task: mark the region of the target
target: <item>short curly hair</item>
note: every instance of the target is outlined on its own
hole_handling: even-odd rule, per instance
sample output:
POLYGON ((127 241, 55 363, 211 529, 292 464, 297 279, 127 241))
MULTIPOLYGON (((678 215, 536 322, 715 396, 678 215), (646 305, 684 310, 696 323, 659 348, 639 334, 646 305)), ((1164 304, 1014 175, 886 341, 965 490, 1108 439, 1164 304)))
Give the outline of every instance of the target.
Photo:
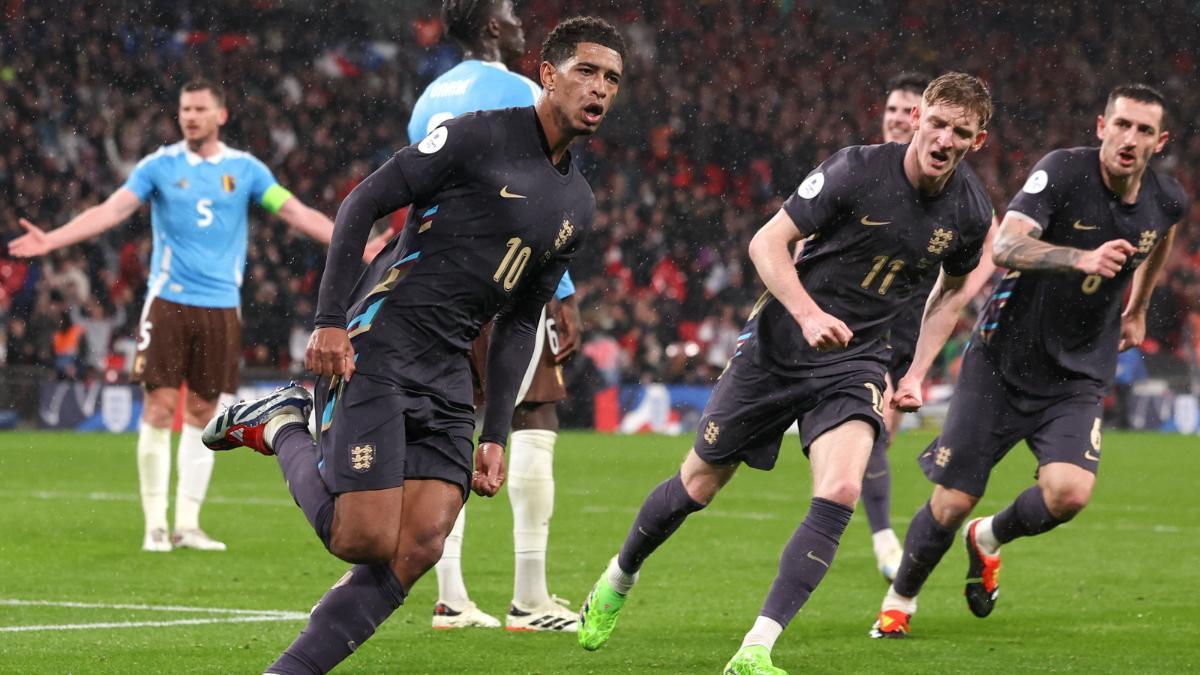
POLYGON ((552 30, 543 43, 540 56, 541 60, 557 65, 575 56, 578 44, 585 42, 595 43, 614 50, 624 59, 626 47, 624 39, 614 26, 603 19, 595 17, 579 16, 562 21, 552 30))

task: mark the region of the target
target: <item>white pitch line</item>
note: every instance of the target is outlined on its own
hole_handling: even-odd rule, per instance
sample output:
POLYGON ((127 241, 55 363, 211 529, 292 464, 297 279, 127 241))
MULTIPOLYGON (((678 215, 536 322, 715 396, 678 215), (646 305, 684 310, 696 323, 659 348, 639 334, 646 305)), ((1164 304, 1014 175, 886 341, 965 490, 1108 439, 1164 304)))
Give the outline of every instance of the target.
POLYGON ((264 610, 122 603, 103 603, 44 600, 27 600, 11 598, 0 598, 0 606, 25 607, 56 607, 82 609, 96 609, 224 614, 229 616, 206 618, 188 618, 171 620, 107 622, 60 624, 0 626, 0 633, 128 628, 184 626, 229 623, 303 621, 308 613, 282 610, 264 610))
POLYGON ((303 613, 293 613, 287 616, 274 614, 270 615, 234 616, 220 618, 184 619, 165 621, 111 622, 80 624, 38 625, 16 626, 0 626, 0 633, 30 632, 37 631, 58 631, 100 629, 156 627, 184 626, 229 623, 297 621, 307 618, 303 613))
POLYGON ((291 617, 295 615, 306 616, 305 614, 292 611, 284 610, 220 608, 165 605, 94 603, 70 601, 35 600, 26 600, 10 598, 0 598, 0 606, 34 606, 91 609, 109 609, 149 611, 211 613, 262 616, 282 616, 291 617))

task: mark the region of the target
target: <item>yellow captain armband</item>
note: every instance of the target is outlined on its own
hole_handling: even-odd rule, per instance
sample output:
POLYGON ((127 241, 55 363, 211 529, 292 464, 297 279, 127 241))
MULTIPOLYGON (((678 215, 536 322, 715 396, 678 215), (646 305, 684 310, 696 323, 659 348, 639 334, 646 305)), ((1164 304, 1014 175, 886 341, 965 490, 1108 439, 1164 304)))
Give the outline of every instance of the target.
POLYGON ((260 205, 272 214, 277 214, 285 202, 293 196, 287 189, 276 183, 274 184, 265 191, 260 201, 260 205))

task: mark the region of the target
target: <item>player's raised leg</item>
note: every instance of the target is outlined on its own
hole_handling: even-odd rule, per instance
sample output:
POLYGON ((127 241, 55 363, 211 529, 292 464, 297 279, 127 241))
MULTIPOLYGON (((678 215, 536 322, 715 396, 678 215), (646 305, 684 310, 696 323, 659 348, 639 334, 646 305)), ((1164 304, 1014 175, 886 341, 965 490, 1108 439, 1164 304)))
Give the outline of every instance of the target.
POLYGON ((327 673, 373 635, 376 630, 405 600, 408 591, 441 557, 443 541, 451 529, 463 502, 463 486, 440 480, 407 480, 402 488, 343 493, 338 499, 339 515, 335 549, 341 549, 340 557, 355 557, 361 560, 326 593, 313 609, 307 625, 293 642, 267 670, 273 673, 327 673), (390 534, 386 529, 393 524, 398 526, 390 534))
POLYGON ((1038 484, 1025 490, 1007 507, 994 515, 973 520, 964 531, 964 540, 968 557, 968 568, 965 594, 969 609, 978 617, 987 617, 994 608, 999 589, 1000 546, 1017 538, 1042 534, 1074 518, 1089 502, 1095 482, 1095 474, 1071 463, 1056 462, 1039 466, 1038 484))
POLYGON ((818 436, 809 446, 813 477, 813 496, 807 516, 789 540, 780 557, 778 573, 768 593, 758 618, 743 640, 742 646, 726 666, 725 673, 748 674, 784 672, 772 665, 770 655, 776 640, 820 583, 833 562, 838 546, 860 494, 862 478, 876 435, 877 424, 861 419, 851 419, 818 436))
POLYGON ((579 642, 587 650, 598 650, 610 637, 622 607, 646 559, 682 525, 687 516, 706 507, 737 470, 737 464, 717 465, 708 463, 692 448, 686 457, 679 472, 654 488, 645 500, 618 555, 613 558, 592 589, 580 611, 579 642))
POLYGON ((276 456, 290 492, 325 547, 330 550, 334 511, 334 496, 329 492, 318 470, 319 453, 306 424, 313 407, 312 395, 303 387, 293 382, 260 399, 240 402, 213 418, 204 429, 203 441, 211 450, 220 451, 246 446, 262 454, 276 456))

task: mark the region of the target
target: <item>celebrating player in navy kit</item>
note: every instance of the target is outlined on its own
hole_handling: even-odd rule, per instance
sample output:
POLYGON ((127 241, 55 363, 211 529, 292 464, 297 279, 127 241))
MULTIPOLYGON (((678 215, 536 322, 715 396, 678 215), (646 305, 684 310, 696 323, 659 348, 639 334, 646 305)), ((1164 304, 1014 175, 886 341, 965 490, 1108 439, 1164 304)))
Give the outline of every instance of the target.
POLYGON ((913 120, 919 125, 911 143, 844 148, 812 172, 750 243, 750 255, 769 290, 755 307, 734 356, 718 382, 701 419, 697 437, 679 472, 655 488, 645 501, 620 552, 598 580, 582 612, 579 636, 582 647, 596 650, 607 640, 644 560, 678 528, 688 514, 706 507, 742 463, 767 471, 774 466, 785 429, 798 420, 802 444, 812 463, 814 497, 808 515, 782 553, 778 574, 756 622, 726 672, 782 672, 771 665, 770 651, 784 626, 793 618, 827 571, 856 502, 871 446, 882 426, 887 327, 928 274, 943 270, 929 301, 911 373, 899 383, 894 404, 909 410, 920 406, 919 382, 955 323, 965 276, 976 266, 991 217, 991 204, 978 180, 955 169, 967 153, 982 146, 991 112, 990 95, 981 80, 954 72, 932 81, 913 120), (807 236, 802 258, 793 266, 791 246, 807 236))
POLYGON ((969 561, 966 589, 968 606, 977 617, 990 615, 998 595, 999 547, 1015 538, 1041 534, 1076 516, 1090 500, 1101 451, 1101 401, 1113 378, 1118 350, 1138 345, 1144 339, 1147 304, 1174 237, 1174 227, 1187 209, 1187 198, 1178 182, 1149 168, 1148 161, 1167 143, 1162 95, 1145 85, 1114 88, 1096 125, 1101 147, 1055 150, 1040 160, 1009 207, 995 244, 995 263, 1011 270, 998 285, 977 324, 966 354, 943 432, 920 457, 920 465, 935 485, 931 499, 914 517, 905 542, 905 557, 871 634, 875 637, 906 636, 920 588, 951 545, 955 533, 984 493, 991 470, 1018 441, 1026 440, 1038 461, 1037 482, 996 515, 972 520, 963 532, 969 561), (1123 311, 1121 304, 1130 281, 1133 289, 1123 311))
POLYGON ((143 308, 132 378, 145 386, 145 403, 137 443, 139 481, 145 522, 143 551, 168 552, 177 547, 223 552, 225 544, 212 539, 199 527, 199 515, 213 470, 213 456, 201 443, 202 425, 214 414, 220 394, 236 392, 241 345, 240 292, 247 247, 247 209, 251 202, 278 216, 295 229, 319 241, 328 243, 334 226, 326 216, 310 208, 277 183, 269 169, 251 154, 227 147, 218 136, 228 117, 223 90, 214 83, 198 79, 183 86, 179 100, 179 121, 184 140, 162 148, 139 161, 126 183, 103 203, 88 209, 61 227, 46 233, 27 221, 21 221, 28 233, 9 244, 14 256, 36 256, 96 236, 126 220, 146 201, 152 204, 153 249, 148 293, 143 308), (168 535, 167 523, 171 428, 182 383, 188 386, 178 451, 174 534, 168 535))
MULTIPOLYGON (((871 530, 877 568, 889 583, 893 580, 900 564, 903 548, 891 526, 891 472, 888 452, 895 434, 900 428, 902 411, 889 405, 885 409, 885 428, 877 437, 865 470, 860 498, 871 530)), ((926 299, 937 278, 931 275, 926 277, 914 298, 898 315, 889 328, 888 342, 893 352, 888 363, 888 388, 884 403, 889 402, 895 385, 907 372, 913 358, 926 299)), ((888 81, 883 124, 884 142, 910 143, 915 130, 911 112, 919 105, 929 78, 915 73, 902 73, 888 81)), ((984 243, 983 257, 967 279, 962 297, 968 300, 974 298, 993 275, 996 269, 990 258, 993 235, 998 224, 993 215, 993 224, 984 243)), ((967 162, 959 164, 958 170, 975 175, 967 162)))
POLYGON ((209 422, 204 439, 214 450, 244 445, 277 457, 291 492, 325 546, 339 558, 357 564, 317 603, 303 632, 269 670, 276 673, 326 673, 365 641, 403 601, 414 583, 435 564, 469 489, 493 496, 504 482, 503 454, 519 385, 529 363, 538 318, 592 223, 596 204, 589 185, 572 162, 567 146, 576 138, 595 132, 617 93, 623 63, 624 41, 612 26, 600 19, 577 17, 556 26, 543 43, 540 79, 545 92, 536 106, 472 113, 447 121, 415 145, 403 149, 355 189, 340 208, 319 298, 316 322, 305 364, 317 373, 319 440, 315 445, 304 423, 314 403, 303 388, 292 385, 258 401, 239 404, 209 422), (467 351, 482 324, 494 315, 493 341, 487 365, 487 408, 472 472, 471 451, 474 417, 467 351), (371 226, 378 218, 411 204, 409 222, 355 284, 358 260, 371 226))

